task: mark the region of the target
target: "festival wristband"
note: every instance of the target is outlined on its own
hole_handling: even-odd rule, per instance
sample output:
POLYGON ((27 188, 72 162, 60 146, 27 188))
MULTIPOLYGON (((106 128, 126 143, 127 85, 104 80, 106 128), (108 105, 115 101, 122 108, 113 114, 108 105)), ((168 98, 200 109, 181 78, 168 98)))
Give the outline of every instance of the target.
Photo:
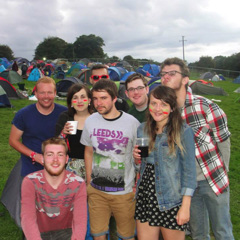
POLYGON ((30 157, 32 160, 33 165, 35 162, 35 160, 36 152, 31 152, 30 157))

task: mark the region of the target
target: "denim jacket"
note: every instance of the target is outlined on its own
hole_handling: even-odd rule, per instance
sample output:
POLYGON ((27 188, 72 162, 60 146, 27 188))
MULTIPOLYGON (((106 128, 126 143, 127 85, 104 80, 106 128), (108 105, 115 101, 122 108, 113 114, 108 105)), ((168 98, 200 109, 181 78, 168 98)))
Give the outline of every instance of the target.
MULTIPOLYGON (((181 204, 183 195, 192 196, 197 185, 196 180, 195 152, 194 140, 194 136, 193 132, 191 128, 185 124, 182 129, 181 141, 185 150, 182 155, 180 150, 176 145, 176 155, 170 155, 167 140, 167 132, 165 127, 162 134, 157 135, 155 142, 155 147, 149 154, 148 158, 142 158, 140 172, 140 177, 138 181, 137 190, 140 183, 147 164, 148 163, 154 164, 155 172, 155 186, 156 194, 160 211, 168 210, 172 208, 181 204)), ((145 123, 142 123, 138 128, 137 132, 137 136, 140 137, 147 136, 144 130, 145 123)))

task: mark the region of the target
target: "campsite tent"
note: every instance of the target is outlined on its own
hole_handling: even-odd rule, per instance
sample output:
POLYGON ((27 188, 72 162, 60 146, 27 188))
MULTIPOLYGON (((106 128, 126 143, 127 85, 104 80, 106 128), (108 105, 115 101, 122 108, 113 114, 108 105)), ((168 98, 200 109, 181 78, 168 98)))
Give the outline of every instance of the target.
POLYGON ((161 77, 153 77, 148 83, 149 89, 149 93, 151 91, 158 86, 162 85, 161 84, 161 77))
POLYGON ((0 73, 6 70, 6 68, 4 67, 5 66, 0 64, 0 73))
POLYGON ((213 78, 214 74, 210 72, 207 72, 203 73, 200 77, 200 79, 209 80, 211 80, 213 78))
POLYGON ((9 99, 15 99, 26 98, 18 92, 17 91, 12 84, 5 79, 1 77, 0 78, 0 86, 2 86, 2 87, 6 93, 9 99))
POLYGON ((75 77, 67 77, 62 80, 56 83, 58 84, 56 84, 57 94, 60 96, 66 96, 68 91, 69 87, 75 83, 82 83, 80 84, 84 83, 79 79, 75 77))
POLYGON ((221 95, 225 96, 228 95, 223 89, 219 87, 215 87, 211 85, 207 84, 204 84, 198 81, 196 81, 190 84, 190 85, 193 94, 202 95, 221 95))
POLYGON ((240 81, 240 76, 239 76, 233 80, 233 83, 238 83, 239 85, 240 81))
POLYGON ((12 84, 18 83, 23 81, 22 77, 15 71, 11 70, 6 70, 2 72, 1 71, 0 76, 3 78, 7 80, 12 84))
POLYGON ((12 107, 12 106, 5 91, 0 84, 0 107, 12 107))
POLYGON ((145 64, 142 69, 145 71, 149 72, 151 75, 155 77, 159 75, 158 74, 160 73, 160 67, 158 65, 154 64, 145 64))
POLYGON ((109 67, 108 70, 110 79, 114 81, 119 81, 126 72, 128 72, 127 70, 121 67, 109 67))
POLYGON ((70 68, 66 74, 69 75, 74 76, 78 75, 81 70, 87 68, 84 64, 78 63, 75 64, 70 68))
POLYGON ((90 81, 89 80, 91 72, 90 69, 83 69, 79 72, 81 73, 76 77, 79 79, 84 83, 86 84, 90 84, 90 81))
POLYGON ((128 77, 134 73, 136 72, 132 71, 131 72, 127 72, 122 76, 120 80, 121 82, 125 82, 128 77))
POLYGON ((233 92, 237 93, 240 93, 240 87, 238 88, 233 92))
POLYGON ((36 67, 30 72, 30 73, 27 80, 30 81, 36 81, 43 76, 42 75, 42 74, 40 70, 36 67))
POLYGON ((115 67, 121 67, 127 69, 129 71, 133 71, 133 68, 127 61, 123 60, 123 61, 116 63, 115 67))
POLYGON ((9 59, 2 57, 4 58, 0 58, 0 64, 2 64, 5 68, 6 69, 12 65, 8 60, 9 59))

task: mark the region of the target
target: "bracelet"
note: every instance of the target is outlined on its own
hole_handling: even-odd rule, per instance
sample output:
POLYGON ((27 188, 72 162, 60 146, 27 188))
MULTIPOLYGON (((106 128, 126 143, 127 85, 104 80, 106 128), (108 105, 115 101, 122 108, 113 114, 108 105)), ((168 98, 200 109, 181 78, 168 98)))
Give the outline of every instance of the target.
POLYGON ((35 162, 35 160, 36 152, 31 152, 30 157, 32 160, 33 165, 35 162))

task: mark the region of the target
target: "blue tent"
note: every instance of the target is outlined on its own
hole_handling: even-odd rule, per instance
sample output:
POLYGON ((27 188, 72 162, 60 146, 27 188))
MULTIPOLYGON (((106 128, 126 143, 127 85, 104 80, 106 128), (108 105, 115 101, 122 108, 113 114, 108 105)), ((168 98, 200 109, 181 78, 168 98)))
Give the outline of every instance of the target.
POLYGON ((7 69, 3 66, 5 65, 0 65, 0 73, 6 70, 7 69))
POLYGON ((111 80, 117 81, 121 81, 120 80, 125 73, 128 72, 127 70, 121 67, 109 67, 108 69, 109 75, 111 80))
POLYGON ((83 64, 79 63, 75 63, 77 64, 72 65, 72 67, 68 70, 67 75, 73 73, 71 72, 75 69, 78 69, 80 72, 81 69, 88 68, 83 64))
POLYGON ((162 85, 161 84, 161 78, 159 77, 153 77, 148 83, 149 88, 149 92, 151 92, 151 90, 152 90, 158 86, 162 85))
POLYGON ((132 71, 131 72, 127 72, 122 76, 120 80, 121 82, 125 82, 128 77, 134 73, 136 72, 132 71))
POLYGON ((149 72, 145 70, 141 67, 140 67, 135 71, 138 73, 142 74, 144 76, 151 78, 153 77, 149 72))
POLYGON ((158 65, 154 64, 146 64, 143 66, 143 70, 144 70, 148 72, 153 76, 155 77, 158 76, 159 72, 160 74, 160 67, 158 65))
POLYGON ((9 62, 7 58, 0 58, 0 64, 2 64, 6 69, 12 65, 11 62, 9 62))
POLYGON ((240 84, 240 76, 239 76, 233 80, 233 83, 237 83, 240 84))
POLYGON ((41 76, 41 75, 40 71, 37 67, 33 69, 29 75, 28 79, 26 80, 31 81, 37 81, 41 76))

